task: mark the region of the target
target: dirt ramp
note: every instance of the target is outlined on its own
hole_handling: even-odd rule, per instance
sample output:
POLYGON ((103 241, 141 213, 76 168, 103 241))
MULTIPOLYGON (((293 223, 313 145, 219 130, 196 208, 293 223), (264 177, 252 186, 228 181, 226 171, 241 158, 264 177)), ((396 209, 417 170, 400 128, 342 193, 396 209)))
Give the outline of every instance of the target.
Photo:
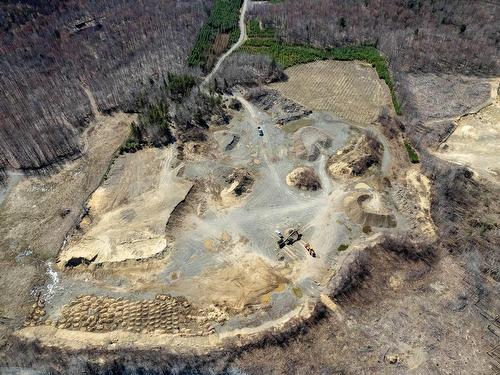
POLYGON ((304 160, 311 161, 317 160, 323 149, 331 148, 332 140, 330 136, 329 136, 319 129, 309 126, 298 129, 294 134, 294 141, 293 150, 297 157, 304 160))

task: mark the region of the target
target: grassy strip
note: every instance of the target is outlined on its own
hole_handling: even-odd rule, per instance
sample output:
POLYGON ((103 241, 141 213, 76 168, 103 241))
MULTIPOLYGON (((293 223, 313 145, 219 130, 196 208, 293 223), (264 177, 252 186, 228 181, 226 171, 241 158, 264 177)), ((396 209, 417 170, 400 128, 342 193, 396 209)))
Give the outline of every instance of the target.
POLYGON ((411 163, 419 163, 419 159, 418 155, 409 142, 405 141, 404 143, 411 163))
POLYGON ((230 36, 230 43, 236 42, 239 37, 239 16, 240 8, 242 4, 242 0, 215 0, 214 4, 207 21, 203 26, 199 33, 192 51, 188 59, 188 64, 192 66, 197 65, 205 65, 209 56, 213 44, 218 34, 227 32, 230 36))
MULTIPOLYGON (((374 46, 359 46, 341 47, 329 49, 320 49, 306 46, 282 43, 272 38, 264 37, 252 37, 242 47, 243 50, 250 53, 260 53, 268 55, 285 68, 295 65, 320 60, 332 59, 349 61, 354 60, 359 60, 368 62, 375 68, 379 77, 385 81, 390 90, 392 100, 396 113, 401 114, 401 108, 395 94, 394 87, 388 68, 387 61, 374 46)), ((248 25, 248 29, 254 34, 257 33, 252 29, 256 27, 251 21, 248 25)))
POLYGON ((270 28, 263 28, 262 30, 258 21, 254 19, 253 19, 247 22, 247 36, 250 38, 274 38, 274 30, 270 28))

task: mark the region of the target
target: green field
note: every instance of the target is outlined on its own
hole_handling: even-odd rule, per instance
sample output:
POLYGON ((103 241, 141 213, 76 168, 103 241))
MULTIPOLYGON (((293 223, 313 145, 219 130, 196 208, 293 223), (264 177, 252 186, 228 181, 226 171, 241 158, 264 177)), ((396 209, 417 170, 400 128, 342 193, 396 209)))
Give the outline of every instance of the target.
POLYGON ((204 66, 207 62, 213 44, 218 34, 224 33, 230 35, 230 44, 236 42, 239 37, 239 18, 240 8, 242 4, 242 0, 215 0, 207 22, 203 26, 198 35, 194 46, 188 59, 188 64, 192 66, 199 65, 204 66))
POLYGON ((390 74, 386 60, 374 46, 357 46, 341 47, 326 49, 321 49, 300 45, 285 43, 275 40, 272 30, 268 29, 261 30, 257 21, 252 20, 247 23, 247 31, 249 38, 242 47, 242 50, 251 53, 259 53, 268 55, 285 68, 295 65, 320 60, 332 59, 337 60, 360 60, 370 63, 376 70, 379 77, 385 81, 390 90, 393 103, 396 113, 401 114, 401 108, 395 94, 394 87, 390 74))

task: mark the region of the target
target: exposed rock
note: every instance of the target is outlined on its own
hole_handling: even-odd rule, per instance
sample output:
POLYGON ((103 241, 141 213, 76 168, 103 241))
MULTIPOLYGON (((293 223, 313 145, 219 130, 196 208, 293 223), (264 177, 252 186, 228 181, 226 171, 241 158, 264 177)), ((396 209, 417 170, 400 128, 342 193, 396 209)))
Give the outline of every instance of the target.
POLYGON ((240 52, 230 55, 225 61, 221 68, 214 77, 214 82, 217 88, 224 91, 230 91, 233 87, 238 85, 253 86, 260 84, 265 84, 284 79, 286 77, 282 70, 269 56, 256 54, 251 54, 240 52))
POLYGON ((335 177, 348 176, 358 176, 362 175, 369 170, 372 166, 380 164, 382 156, 382 146, 377 140, 369 136, 365 135, 358 140, 352 142, 347 146, 338 152, 337 155, 332 157, 328 169, 331 175, 335 177))
POLYGON ((247 170, 243 169, 237 169, 230 174, 226 179, 226 182, 233 185, 236 181, 236 185, 233 191, 236 196, 239 196, 247 192, 253 184, 254 180, 251 174, 247 170))

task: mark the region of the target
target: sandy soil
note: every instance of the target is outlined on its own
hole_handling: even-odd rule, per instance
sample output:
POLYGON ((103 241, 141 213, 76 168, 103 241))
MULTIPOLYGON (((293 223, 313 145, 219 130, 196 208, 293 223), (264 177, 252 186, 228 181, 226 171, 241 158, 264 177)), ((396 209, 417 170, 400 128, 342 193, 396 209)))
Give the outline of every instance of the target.
MULTIPOLYGON (((78 341, 67 345, 100 345, 109 338, 119 345, 146 341, 157 333, 116 332, 117 322, 107 313, 96 313, 99 333, 75 321, 71 326, 60 314, 82 294, 145 302, 136 324, 156 324, 156 311, 149 303, 157 294, 167 294, 186 300, 199 315, 180 317, 189 321, 199 320, 200 330, 193 335, 208 338, 205 343, 217 342, 217 337, 231 337, 238 333, 247 334, 276 326, 308 309, 327 293, 337 272, 352 251, 358 251, 379 238, 380 231, 399 232, 409 227, 391 202, 390 188, 381 183, 384 169, 391 170, 391 152, 400 145, 376 130, 376 137, 385 148, 380 165, 366 178, 334 180, 327 172, 328 160, 360 134, 359 126, 354 126, 342 119, 350 99, 338 99, 332 92, 347 90, 347 97, 354 91, 333 79, 317 84, 316 91, 305 90, 311 101, 328 93, 333 94, 319 108, 330 108, 328 103, 342 103, 338 114, 318 111, 289 126, 277 126, 270 113, 262 112, 257 106, 238 96, 244 106, 227 127, 214 129, 207 144, 184 144, 182 162, 176 159, 177 145, 120 156, 111 167, 106 179, 86 203, 89 210, 60 254, 60 268, 52 294, 44 306, 45 317, 58 327, 56 334, 61 340, 78 341), (298 167, 308 168, 318 181, 321 189, 308 191, 287 184, 286 177, 298 167), (288 228, 298 228, 303 236, 300 240, 281 249, 277 245, 276 229, 284 234, 288 228), (70 269, 64 267, 67 260, 83 257, 89 261, 70 269), (230 176, 236 172, 248 177, 244 190, 230 176), (369 234, 362 231, 367 222, 374 227, 369 234), (306 244, 314 249, 315 258, 306 251, 306 244), (261 126, 264 136, 258 135, 257 126, 261 126), (356 200, 362 195, 369 197, 361 201, 356 200), (345 204, 349 196, 352 204, 345 204)), ((372 69, 358 63, 321 62, 317 65, 320 75, 346 78, 365 99, 358 100, 351 111, 362 115, 356 121, 368 126, 389 98, 372 69), (371 90, 363 91, 367 81, 371 90)), ((176 345, 194 345, 197 339, 183 333, 189 327, 179 320, 180 342, 160 335, 153 342, 176 345)), ((22 335, 47 339, 55 332, 42 324, 22 331, 22 335)), ((299 90, 291 76, 289 87, 299 90)))
POLYGON ((389 90, 383 81, 379 79, 377 73, 370 65, 359 62, 330 61, 330 60, 294 66, 285 71, 289 78, 287 82, 273 83, 271 87, 277 89, 285 96, 315 111, 330 111, 349 121, 359 124, 369 124, 376 120, 383 107, 392 108, 389 90))
POLYGON ((121 156, 115 161, 108 174, 107 179, 92 195, 88 203, 89 214, 80 225, 80 229, 63 250, 58 259, 63 267, 69 259, 82 257, 88 260, 94 259, 93 263, 118 262, 129 259, 144 259, 157 254, 166 248, 165 227, 173 210, 186 196, 192 186, 190 182, 176 177, 183 165, 175 166, 175 152, 173 148, 165 149, 149 149, 121 156))
POLYGON ((329 136, 331 141, 316 160, 305 162, 288 152, 295 139, 273 124, 272 118, 241 98, 246 110, 230 124, 230 131, 238 136, 239 141, 234 148, 208 160, 196 155, 184 158, 183 164, 173 168, 174 148, 147 150, 118 158, 110 170, 107 179, 88 201, 89 216, 82 220, 80 234, 75 234, 61 254, 61 259, 98 256, 94 261, 103 265, 94 276, 88 267, 83 266, 61 273, 56 294, 46 302, 47 318, 58 322, 61 307, 83 292, 117 297, 136 298, 162 292, 182 296, 199 309, 204 309, 212 305, 226 306, 232 311, 230 319, 223 324, 212 320, 217 334, 229 335, 236 330, 281 319, 285 315, 313 299, 318 299, 324 286, 319 281, 330 279, 335 270, 335 259, 346 255, 337 253, 338 245, 361 231, 359 227, 347 231, 345 219, 338 209, 342 186, 331 182, 326 173, 326 159, 348 140, 349 126, 330 116, 318 114, 312 124, 329 136), (286 177, 299 163, 313 169, 321 181, 322 191, 303 191, 286 183, 286 177), (316 250, 317 258, 310 257, 301 241, 278 251, 274 229, 284 232, 289 227, 300 227, 306 241, 316 250), (248 191, 238 197, 226 177, 236 168, 244 168, 255 180, 248 191), (156 238, 161 244, 147 242, 138 249, 128 245, 128 235, 142 231, 149 235, 156 224, 156 238), (170 235, 168 251, 160 258, 155 258, 138 265, 120 261, 153 255, 165 245, 165 229, 170 235), (98 247, 99 243, 118 243, 120 247, 98 247), (257 125, 262 127, 266 137, 258 137, 257 125), (198 187, 188 194, 194 181, 198 187), (116 263, 117 267, 108 268, 109 263, 116 263), (285 260, 279 261, 281 251, 285 260), (231 200, 223 196, 232 194, 231 200), (80 284, 85 280, 85 290, 80 284))
MULTIPOLYGON (((26 313, 26 307, 32 303, 33 295, 39 290, 47 293, 51 292, 50 281, 46 288, 40 289, 50 267, 50 262, 56 256, 67 233, 79 219, 84 205, 89 196, 98 186, 116 149, 122 144, 129 132, 129 123, 133 120, 134 116, 119 113, 112 116, 103 116, 88 128, 84 135, 85 153, 81 158, 64 164, 47 175, 18 177, 16 182, 10 187, 0 207, 0 234, 1 266, 4 271, 0 276, 2 314, 15 326, 22 322, 26 313)), ((7 332, 10 325, 0 325, 1 333, 7 332)))
POLYGON ((441 145, 436 153, 440 157, 461 164, 469 166, 483 176, 499 183, 500 181, 500 159, 498 155, 500 154, 500 99, 498 95, 499 84, 500 80, 494 80, 491 84, 492 88, 491 103, 479 110, 475 113, 461 117, 456 122, 457 126, 455 130, 447 140, 441 145))

